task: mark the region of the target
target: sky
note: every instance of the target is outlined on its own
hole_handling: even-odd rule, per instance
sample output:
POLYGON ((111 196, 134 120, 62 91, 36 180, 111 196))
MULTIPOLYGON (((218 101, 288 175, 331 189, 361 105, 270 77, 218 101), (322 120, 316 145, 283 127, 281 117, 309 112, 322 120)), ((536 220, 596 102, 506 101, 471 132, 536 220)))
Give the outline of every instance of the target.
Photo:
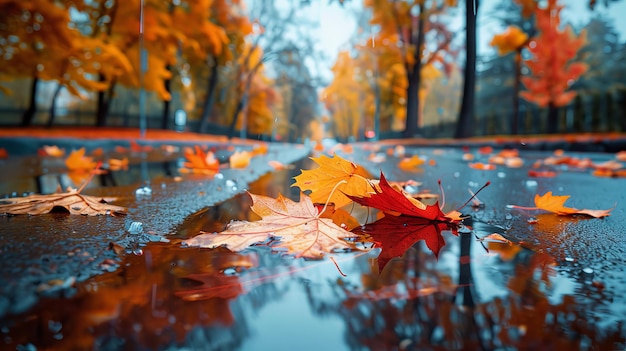
MULTIPOLYGON (((349 10, 362 6, 362 0, 347 0, 342 8, 338 1, 318 0, 311 1, 309 14, 311 19, 319 21, 319 28, 313 29, 318 39, 318 49, 324 52, 328 62, 324 62, 319 65, 322 69, 321 73, 324 78, 332 79, 330 68, 333 64, 338 52, 343 49, 348 50, 350 46, 349 42, 356 29, 356 20, 349 10)), ((562 22, 573 24, 578 27, 585 24, 593 14, 598 12, 606 15, 613 20, 613 24, 620 35, 620 42, 626 41, 626 22, 621 14, 626 14, 626 0, 612 3, 608 9, 599 1, 593 13, 587 8, 589 0, 561 0, 560 3, 568 5, 562 12, 562 22)), ((489 21, 490 10, 497 4, 499 0, 481 0, 479 14, 478 43, 478 55, 496 53, 488 44, 493 35, 504 30, 494 21, 489 21)), ((464 25, 464 1, 460 0, 458 14, 459 19, 455 26, 462 30, 464 25)))

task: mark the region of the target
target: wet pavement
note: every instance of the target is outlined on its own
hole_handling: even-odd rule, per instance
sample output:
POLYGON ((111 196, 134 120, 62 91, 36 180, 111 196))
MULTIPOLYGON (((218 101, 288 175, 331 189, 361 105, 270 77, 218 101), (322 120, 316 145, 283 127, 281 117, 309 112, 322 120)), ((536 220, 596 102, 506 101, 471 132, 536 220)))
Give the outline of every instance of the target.
MULTIPOLYGON (((464 208, 469 228, 456 237, 448 232, 438 260, 420 242, 381 269, 378 264, 379 250, 330 255, 336 260, 301 260, 272 253, 269 247, 257 246, 236 254, 221 248, 213 250, 181 247, 180 241, 204 231, 219 231, 231 220, 250 219, 249 200, 242 191, 275 196, 281 193, 297 200, 298 190, 289 186, 300 170, 316 167, 306 156, 312 152, 309 148, 286 144, 271 144, 268 153, 244 170, 224 169, 219 177, 187 176, 177 179, 180 154, 161 156, 136 153, 129 171, 115 172, 113 179, 94 179, 94 185, 84 191, 95 195, 120 196, 118 203, 131 209, 126 217, 83 217, 57 213, 39 216, 5 216, 0 231, 0 349, 95 349, 320 350, 450 350, 539 349, 622 350, 626 348, 626 179, 594 177, 590 170, 556 165, 556 178, 540 178, 528 176, 533 164, 553 154, 547 146, 563 145, 562 140, 543 143, 507 141, 517 148, 525 165, 517 169, 499 165, 493 170, 471 169, 463 158, 466 151, 476 156, 473 162, 487 161, 489 155, 478 153, 478 143, 463 151, 458 145, 405 145, 406 155, 418 155, 427 162, 408 171, 398 168, 399 157, 388 154, 396 145, 355 144, 351 149, 336 148, 337 153, 365 167, 377 178, 381 170, 389 180, 402 181, 413 179, 422 183, 419 189, 438 193, 437 180, 442 180, 447 210, 459 207, 487 180, 492 184, 477 196, 485 206, 464 208), (608 218, 567 217, 511 209, 507 205, 533 206, 533 196, 547 191, 571 196, 566 205, 578 208, 613 209, 608 218), (481 243, 475 239, 499 232, 513 243, 481 243), (267 161, 276 160, 296 167, 275 171, 267 161), (147 183, 152 191, 149 196, 135 193, 147 183)), ((12 169, 29 169, 31 173, 3 177, 2 193, 27 192, 69 181, 61 172, 62 166, 38 163, 39 158, 25 155, 2 161, 12 169), (36 177, 51 173, 42 183, 36 177)), ((568 156, 588 158, 597 163, 615 159, 615 153, 576 151, 578 147, 566 147, 568 156)), ((215 140, 213 146, 224 158, 238 148, 254 148, 245 142, 230 148, 215 140)), ((604 151, 620 148, 622 138, 602 143, 604 151)))

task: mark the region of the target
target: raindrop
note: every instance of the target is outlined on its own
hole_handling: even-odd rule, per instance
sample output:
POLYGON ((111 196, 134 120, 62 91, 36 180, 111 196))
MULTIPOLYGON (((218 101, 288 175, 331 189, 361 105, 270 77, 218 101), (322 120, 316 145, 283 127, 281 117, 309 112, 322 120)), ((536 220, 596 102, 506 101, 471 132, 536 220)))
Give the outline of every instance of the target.
POLYGON ((565 260, 567 262, 574 262, 574 259, 570 257, 566 257, 565 260))
POLYGON ((453 176, 456 178, 459 178, 460 176, 460 172, 454 172, 453 176))
POLYGON ((504 172, 498 172, 497 175, 499 178, 504 178, 506 177, 506 173, 504 172))
POLYGON ((468 184, 468 186, 473 187, 477 187, 478 185, 478 183, 473 181, 469 181, 468 184))
POLYGON ((134 250, 133 249, 132 253, 137 256, 142 256, 143 254, 143 250, 139 248, 134 250))
POLYGON ((62 323, 57 321, 49 320, 48 322, 48 326, 49 330, 53 333, 57 333, 61 331, 62 327, 62 323))
POLYGON ((593 280, 594 272, 594 270, 593 269, 589 267, 586 267, 582 269, 581 276, 586 284, 591 284, 593 280))
POLYGON ((216 173, 214 177, 216 179, 223 179, 224 177, 225 176, 221 173, 216 173))
POLYGON ((510 214, 506 214, 505 217, 506 220, 510 220, 514 217, 510 214))
POLYGON ((536 180, 528 180, 525 182, 525 186, 529 188, 532 187, 536 187, 538 184, 536 180))
POLYGON ((145 186, 138 188, 135 193, 136 193, 136 196, 141 197, 146 196, 148 197, 152 195, 152 190, 149 185, 145 185, 145 186))
POLYGON ((230 179, 227 179, 225 183, 226 187, 230 188, 233 192, 236 192, 238 190, 237 183, 234 181, 230 179))
POLYGON ((133 235, 141 234, 143 231, 143 226, 142 222, 131 222, 127 229, 130 234, 135 234, 133 235))

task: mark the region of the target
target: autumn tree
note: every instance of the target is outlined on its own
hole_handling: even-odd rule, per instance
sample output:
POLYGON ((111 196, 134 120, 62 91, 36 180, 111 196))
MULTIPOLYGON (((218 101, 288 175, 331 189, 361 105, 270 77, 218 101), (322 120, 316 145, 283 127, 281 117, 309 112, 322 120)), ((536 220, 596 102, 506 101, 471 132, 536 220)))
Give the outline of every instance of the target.
POLYGON ((321 92, 321 99, 325 106, 332 115, 332 125, 331 129, 335 137, 345 140, 351 137, 357 138, 358 133, 360 113, 359 109, 360 103, 360 94, 361 88, 355 79, 355 65, 353 59, 347 51, 340 52, 334 65, 331 69, 334 75, 333 81, 321 92))
POLYGON ((536 18, 536 24, 540 34, 536 37, 532 38, 529 44, 529 50, 533 57, 524 62, 531 72, 531 76, 523 77, 522 82, 527 90, 520 93, 521 97, 539 106, 548 108, 548 133, 556 133, 558 126, 558 113, 559 107, 567 105, 576 95, 576 91, 566 91, 573 82, 587 70, 587 65, 581 62, 571 62, 586 41, 586 36, 584 31, 577 37, 570 26, 560 29, 560 13, 563 8, 556 0, 549 0, 544 8, 536 7, 534 11, 536 18))
POLYGON ((0 80, 32 78, 29 106, 23 116, 22 125, 31 125, 36 109, 37 86, 40 80, 56 80, 59 84, 55 98, 62 86, 75 96, 84 97, 84 91, 101 91, 107 88, 111 79, 97 79, 98 72, 106 72, 110 77, 127 73, 131 70, 130 62, 118 49, 102 41, 85 35, 77 29, 76 21, 69 17, 70 10, 79 13, 87 7, 83 2, 66 1, 54 3, 40 0, 24 1, 0 1, 0 39, 0 48, 5 62, 0 67, 0 80))
POLYGON ((442 16, 447 7, 456 6, 456 1, 451 0, 433 1, 365 0, 364 5, 372 11, 371 24, 379 27, 377 35, 381 41, 395 36, 399 39, 397 44, 402 50, 403 63, 407 77, 407 93, 406 116, 404 132, 405 137, 411 137, 415 135, 421 123, 418 117, 420 108, 419 92, 421 81, 421 65, 437 62, 445 62, 446 57, 445 53, 449 50, 452 35, 442 21, 442 16))
POLYGON ((510 53, 514 53, 514 61, 515 65, 514 72, 513 95, 513 110, 511 122, 511 134, 518 134, 519 97, 519 87, 521 79, 522 50, 528 43, 528 36, 518 26, 509 26, 503 33, 495 35, 489 44, 498 48, 498 55, 506 55, 510 53))

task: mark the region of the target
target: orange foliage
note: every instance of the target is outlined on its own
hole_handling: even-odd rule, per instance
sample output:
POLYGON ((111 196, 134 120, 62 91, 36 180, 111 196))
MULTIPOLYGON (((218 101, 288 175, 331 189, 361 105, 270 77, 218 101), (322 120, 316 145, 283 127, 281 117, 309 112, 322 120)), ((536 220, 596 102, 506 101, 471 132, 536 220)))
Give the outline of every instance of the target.
POLYGON ((511 52, 514 52, 518 50, 526 44, 528 37, 519 27, 515 26, 509 26, 503 33, 494 35, 490 43, 491 46, 497 47, 499 55, 505 55, 511 52))
POLYGON ((549 0, 546 8, 535 8, 536 22, 537 26, 540 31, 540 35, 532 39, 529 45, 529 50, 534 57, 524 61, 532 73, 532 77, 522 77, 522 82, 527 90, 520 93, 521 97, 542 107, 550 106, 557 107, 567 105, 577 94, 572 91, 566 92, 569 86, 581 75, 587 70, 587 65, 581 62, 571 62, 579 50, 586 43, 586 34, 584 30, 579 36, 575 36, 571 27, 567 26, 564 30, 560 30, 560 12, 564 7, 557 4, 557 0, 549 0))

